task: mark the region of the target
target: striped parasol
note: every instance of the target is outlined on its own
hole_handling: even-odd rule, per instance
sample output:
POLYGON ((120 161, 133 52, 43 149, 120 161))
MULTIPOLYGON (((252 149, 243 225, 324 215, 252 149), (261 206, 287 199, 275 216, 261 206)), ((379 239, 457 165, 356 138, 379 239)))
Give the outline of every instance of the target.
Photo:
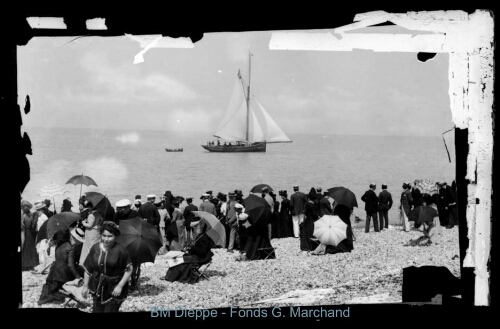
POLYGON ((45 186, 40 189, 40 193, 38 194, 43 198, 45 198, 53 201, 54 208, 55 210, 55 202, 54 200, 55 196, 64 196, 64 194, 69 191, 67 191, 64 186, 58 184, 52 183, 50 184, 45 186))
POLYGON ((207 225, 207 228, 205 232, 208 237, 213 241, 216 246, 225 246, 226 238, 225 228, 219 220, 213 215, 207 212, 203 211, 191 211, 197 217, 199 217, 205 220, 207 225))
POLYGON ((439 194, 439 186, 434 182, 430 180, 426 179, 418 179, 416 180, 415 181, 415 188, 419 189, 422 194, 427 194, 431 195, 435 194, 439 194))

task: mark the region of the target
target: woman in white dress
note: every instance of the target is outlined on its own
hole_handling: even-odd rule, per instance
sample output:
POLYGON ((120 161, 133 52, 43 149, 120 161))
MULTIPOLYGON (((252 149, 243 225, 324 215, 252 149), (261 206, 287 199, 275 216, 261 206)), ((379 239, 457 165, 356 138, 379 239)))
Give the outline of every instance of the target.
POLYGON ((83 264, 91 248, 94 244, 99 242, 101 239, 100 227, 103 222, 103 218, 101 214, 96 210, 95 210, 90 213, 86 219, 80 223, 85 227, 85 240, 83 244, 82 249, 81 255, 79 263, 83 264))

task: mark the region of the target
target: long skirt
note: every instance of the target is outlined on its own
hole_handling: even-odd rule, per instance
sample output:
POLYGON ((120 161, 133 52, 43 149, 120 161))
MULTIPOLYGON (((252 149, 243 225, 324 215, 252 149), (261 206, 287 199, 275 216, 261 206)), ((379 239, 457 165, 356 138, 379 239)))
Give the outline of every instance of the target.
POLYGON ((25 237, 24 242, 22 248, 22 271, 26 271, 33 270, 39 263, 39 259, 36 248, 34 236, 33 232, 29 229, 25 229, 24 235, 25 237))
POLYGON ((403 227, 403 230, 407 232, 410 230, 410 224, 408 218, 408 217, 404 208, 403 208, 401 209, 400 210, 400 216, 403 227))
POLYGON ((184 227, 184 221, 176 221, 175 226, 176 224, 177 228, 178 236, 175 238, 171 240, 169 251, 181 251, 186 245, 186 239, 184 227))

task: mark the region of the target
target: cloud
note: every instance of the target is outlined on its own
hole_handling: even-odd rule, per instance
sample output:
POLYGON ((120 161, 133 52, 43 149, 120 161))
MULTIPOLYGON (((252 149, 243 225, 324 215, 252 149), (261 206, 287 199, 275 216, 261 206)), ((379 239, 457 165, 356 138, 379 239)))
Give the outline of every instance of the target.
MULTIPOLYGON (((172 102, 187 101, 192 100, 197 98, 197 94, 182 83, 168 76, 158 73, 143 74, 143 69, 132 64, 116 66, 104 55, 92 54, 85 54, 81 62, 81 64, 87 73, 89 80, 89 85, 94 93, 89 100, 96 102, 100 100, 107 102, 153 101, 157 102, 162 101, 172 102)), ((73 98, 76 94, 81 94, 79 90, 74 89, 69 91, 73 98)), ((88 97, 86 92, 84 98, 88 97)))

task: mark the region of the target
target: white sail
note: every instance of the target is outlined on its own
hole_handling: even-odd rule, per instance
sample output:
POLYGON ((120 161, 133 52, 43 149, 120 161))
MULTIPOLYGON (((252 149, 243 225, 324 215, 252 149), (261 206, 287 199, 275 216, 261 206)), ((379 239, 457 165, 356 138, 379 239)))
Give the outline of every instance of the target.
POLYGON ((231 142, 238 141, 246 141, 246 115, 247 107, 245 98, 241 83, 237 81, 234 86, 232 95, 226 113, 217 130, 214 136, 231 142))
POLYGON ((247 104, 247 99, 245 93, 244 84, 239 72, 238 74, 239 79, 235 84, 228 108, 214 136, 218 137, 230 142, 235 141, 253 143, 257 142, 280 143, 291 142, 291 141, 258 101, 254 99, 249 99, 249 104, 247 104), (248 111, 248 127, 247 124, 247 109, 248 111), (247 138, 247 126, 248 128, 248 141, 247 138))
POLYGON ((261 104, 256 99, 255 101, 258 106, 258 111, 255 106, 252 106, 252 110, 256 113, 260 111, 261 112, 255 115, 258 119, 260 115, 264 118, 259 119, 260 129, 263 135, 263 139, 268 143, 272 143, 291 142, 291 141, 267 112, 261 104))

